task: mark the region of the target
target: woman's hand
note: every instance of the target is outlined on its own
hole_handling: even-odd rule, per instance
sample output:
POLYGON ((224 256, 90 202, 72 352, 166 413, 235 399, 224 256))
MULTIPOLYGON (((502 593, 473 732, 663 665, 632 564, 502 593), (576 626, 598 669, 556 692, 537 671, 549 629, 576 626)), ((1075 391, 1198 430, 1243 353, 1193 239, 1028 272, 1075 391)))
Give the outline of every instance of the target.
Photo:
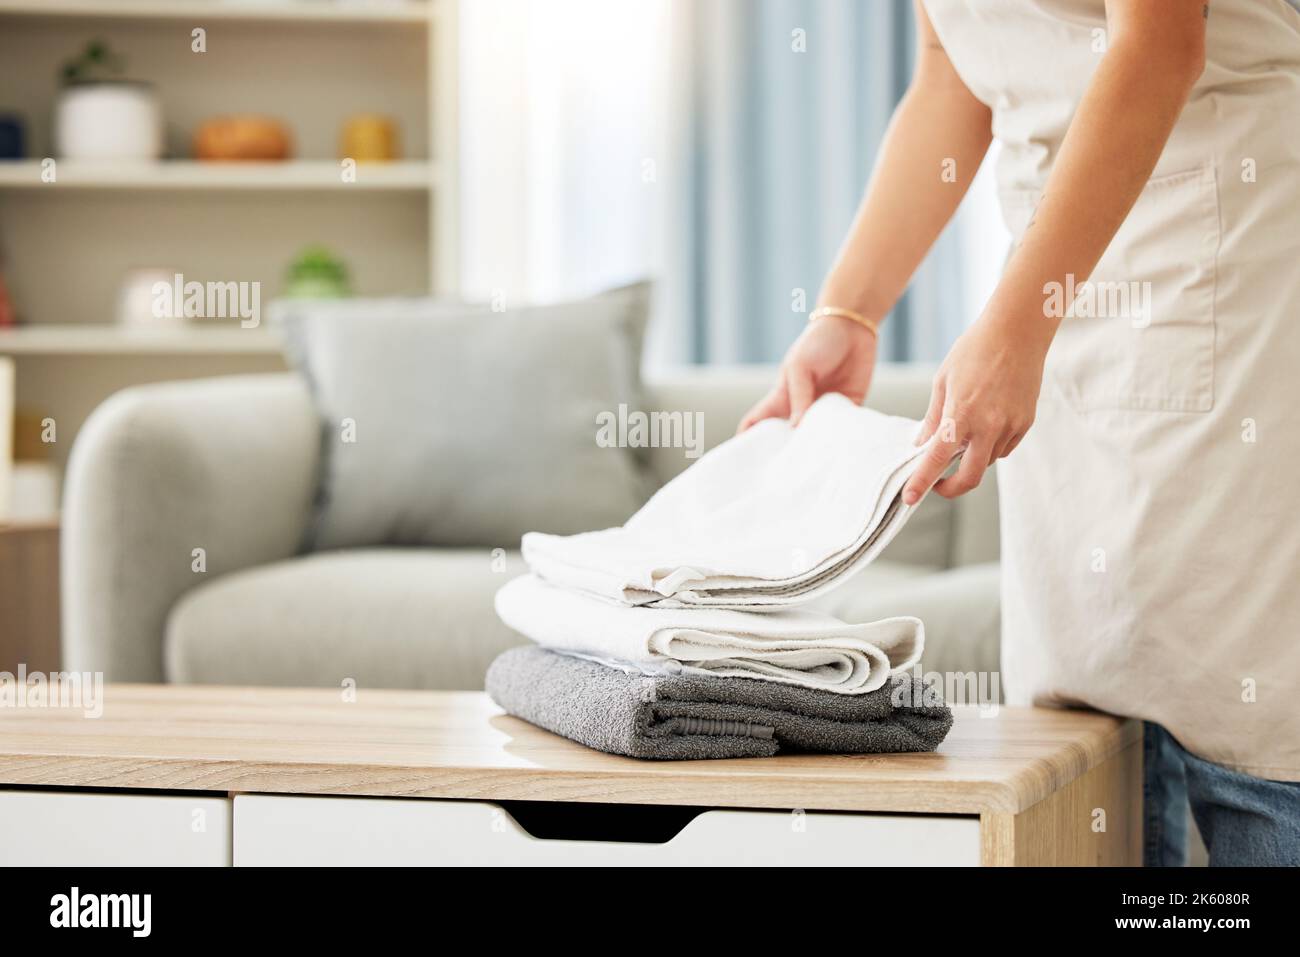
POLYGON ((938 432, 937 439, 904 488, 903 502, 911 506, 933 485, 936 493, 952 499, 977 487, 986 469, 998 459, 1009 454, 1021 440, 1034 420, 1046 353, 1053 329, 1044 328, 1043 337, 1026 337, 1024 329, 998 322, 986 314, 959 338, 940 367, 933 384, 930 404, 916 444, 923 444, 938 432), (959 450, 963 457, 956 473, 937 482, 959 450))
POLYGON ((873 374, 877 350, 876 335, 855 321, 840 316, 829 316, 810 323, 789 350, 781 366, 777 382, 773 389, 749 411, 741 421, 738 432, 742 432, 765 418, 788 418, 792 425, 797 425, 808 408, 820 396, 829 392, 840 392, 858 404, 864 400, 873 374))

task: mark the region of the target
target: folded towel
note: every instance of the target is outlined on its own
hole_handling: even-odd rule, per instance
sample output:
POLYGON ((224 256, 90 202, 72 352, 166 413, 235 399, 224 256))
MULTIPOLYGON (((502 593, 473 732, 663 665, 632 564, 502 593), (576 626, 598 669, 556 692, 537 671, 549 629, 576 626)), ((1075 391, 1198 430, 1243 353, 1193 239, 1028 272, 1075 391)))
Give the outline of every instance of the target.
POLYGON ((782 750, 840 753, 881 753, 933 751, 943 739, 952 725, 952 713, 912 675, 897 675, 889 685, 867 694, 851 696, 761 682, 685 674, 654 677, 534 646, 505 651, 490 665, 485 682, 488 693, 506 712, 555 733, 598 750, 640 758, 686 759, 770 756, 782 750))
POLYGON ((507 582, 496 594, 496 611, 504 623, 542 646, 584 654, 601 659, 628 662, 651 674, 672 670, 687 674, 753 678, 856 695, 883 687, 890 672, 908 669, 919 660, 924 644, 924 626, 917 618, 892 618, 866 624, 848 624, 825 615, 792 609, 758 613, 716 608, 656 608, 630 607, 549 585, 531 574, 507 582))
POLYGON ((798 604, 824 593, 875 557, 900 529, 914 507, 901 504, 901 490, 927 448, 913 445, 920 423, 859 407, 841 394, 826 394, 811 407, 797 429, 780 419, 766 420, 712 450, 657 493, 623 527, 569 536, 529 533, 523 537, 523 556, 535 573, 553 584, 585 590, 626 604, 746 608, 798 604))

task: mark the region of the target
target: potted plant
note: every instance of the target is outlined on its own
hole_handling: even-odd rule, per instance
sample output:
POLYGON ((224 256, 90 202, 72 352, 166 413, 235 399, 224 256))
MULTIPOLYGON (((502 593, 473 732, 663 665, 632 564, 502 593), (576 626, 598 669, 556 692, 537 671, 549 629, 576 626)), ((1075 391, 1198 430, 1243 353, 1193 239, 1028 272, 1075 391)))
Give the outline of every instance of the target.
POLYGON ((124 60, 101 41, 91 41, 79 56, 67 62, 61 71, 62 88, 56 101, 54 126, 56 150, 60 157, 72 159, 107 160, 152 160, 160 157, 164 148, 161 111, 155 90, 150 84, 125 78, 124 60))
POLYGON ((289 267, 287 284, 284 295, 289 298, 331 299, 348 297, 351 293, 346 265, 325 246, 314 245, 304 249, 289 267))

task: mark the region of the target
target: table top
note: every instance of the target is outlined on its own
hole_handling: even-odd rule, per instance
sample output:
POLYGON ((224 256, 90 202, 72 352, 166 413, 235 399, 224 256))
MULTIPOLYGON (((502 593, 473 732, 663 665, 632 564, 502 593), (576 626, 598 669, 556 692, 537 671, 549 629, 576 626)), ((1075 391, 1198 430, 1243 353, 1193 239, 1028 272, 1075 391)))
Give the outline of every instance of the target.
POLYGON ((599 753, 506 715, 482 693, 360 690, 350 703, 340 690, 158 685, 106 685, 99 718, 72 708, 0 707, 0 786, 12 785, 500 800, 530 800, 960 814, 1020 812, 1139 739, 1139 723, 1091 712, 1002 707, 990 715, 973 706, 954 708, 956 719, 950 735, 936 753, 892 755, 799 755, 707 761, 646 761, 599 753))

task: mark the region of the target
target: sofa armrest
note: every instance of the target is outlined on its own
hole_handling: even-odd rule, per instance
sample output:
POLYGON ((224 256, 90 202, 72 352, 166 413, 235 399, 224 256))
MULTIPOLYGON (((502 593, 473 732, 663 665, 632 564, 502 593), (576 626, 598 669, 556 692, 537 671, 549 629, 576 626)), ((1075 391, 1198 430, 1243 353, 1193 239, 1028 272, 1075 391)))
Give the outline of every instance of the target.
POLYGON ((114 395, 95 410, 79 433, 70 457, 64 497, 62 540, 62 666, 70 670, 103 672, 110 681, 162 681, 165 620, 176 600, 193 587, 224 573, 292 556, 301 541, 312 504, 319 447, 319 425, 304 381, 292 373, 218 378, 132 387, 114 395), (196 570, 196 549, 201 549, 206 568, 196 570))

